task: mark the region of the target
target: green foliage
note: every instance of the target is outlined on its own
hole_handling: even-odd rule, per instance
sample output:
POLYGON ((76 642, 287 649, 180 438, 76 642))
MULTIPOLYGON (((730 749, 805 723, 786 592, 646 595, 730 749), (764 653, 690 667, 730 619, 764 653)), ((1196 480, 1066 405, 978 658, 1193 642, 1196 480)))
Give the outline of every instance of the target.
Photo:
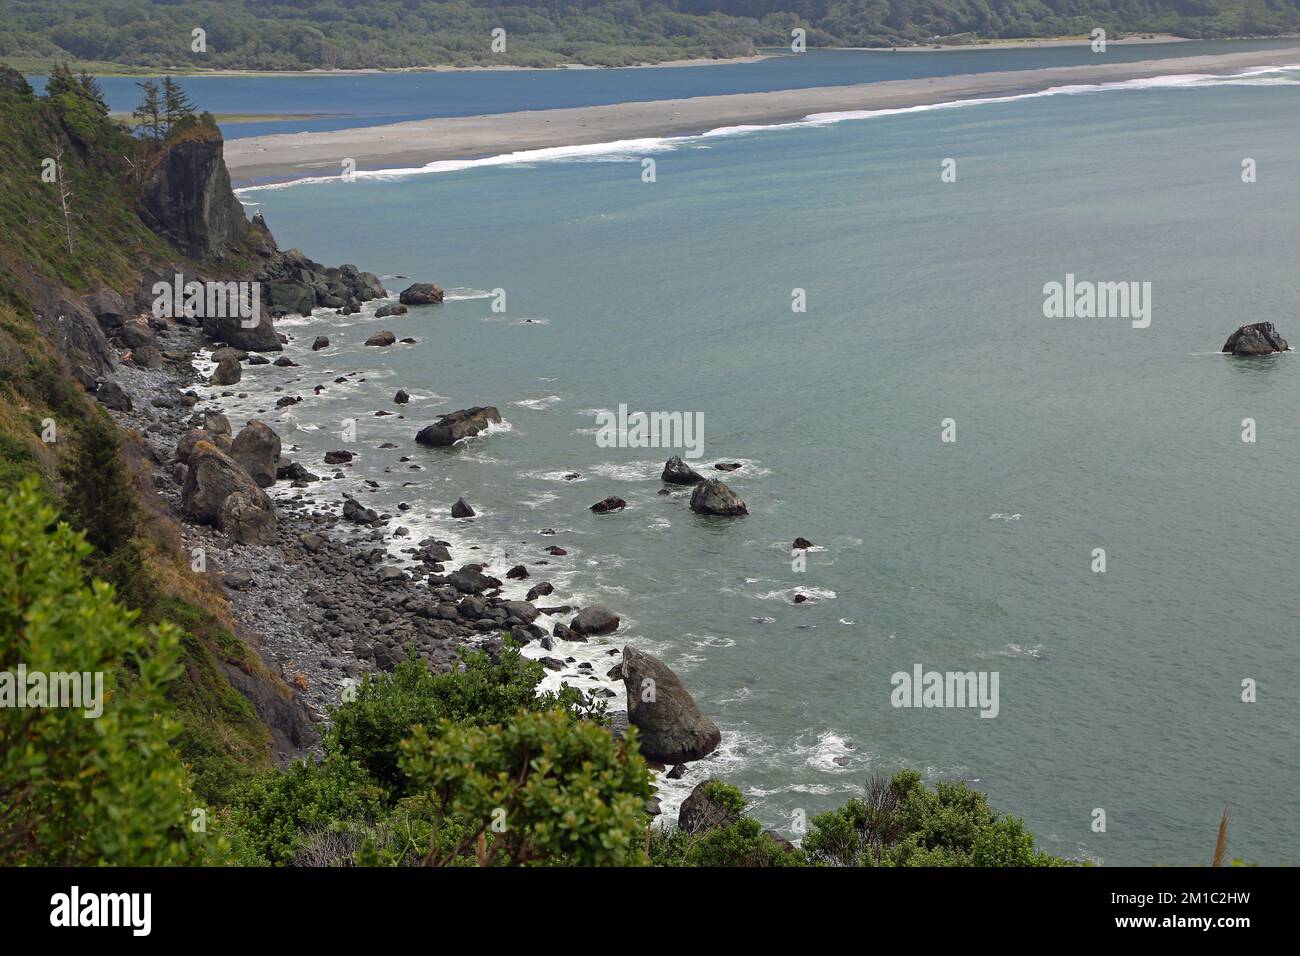
POLYGON ((684 857, 684 865, 708 867, 781 867, 806 865, 802 850, 787 850, 767 833, 759 822, 749 817, 743 817, 730 825, 715 827, 690 842, 684 857))
POLYGON ((402 746, 402 767, 414 785, 428 792, 434 812, 434 834, 448 817, 465 828, 457 847, 444 855, 436 842, 425 862, 439 866, 456 859, 472 846, 481 865, 510 864, 631 865, 645 863, 646 802, 653 794, 650 774, 635 745, 636 730, 630 727, 625 740, 616 742, 604 728, 559 710, 532 712, 522 709, 508 722, 486 726, 458 726, 444 720, 432 735, 421 725, 402 746))
POLYGON ((138 508, 130 487, 130 479, 123 460, 115 426, 104 414, 93 414, 86 417, 76 437, 76 452, 63 469, 65 508, 69 522, 82 530, 88 542, 103 555, 111 554, 129 544, 135 532, 138 508))
POLYGON ((738 815, 743 813, 747 806, 747 802, 739 789, 721 780, 713 779, 706 782, 702 790, 703 795, 711 801, 717 804, 730 815, 738 815))
POLYGON ((430 673, 426 663, 413 654, 390 673, 366 677, 357 689, 355 698, 340 705, 333 713, 328 745, 355 760, 386 787, 399 794, 407 793, 407 779, 400 767, 400 743, 411 735, 411 728, 419 723, 434 731, 444 719, 453 723, 497 723, 510 719, 519 709, 538 710, 561 707, 583 716, 585 700, 581 694, 566 687, 559 695, 536 693, 545 672, 540 663, 523 657, 516 646, 509 642, 495 663, 486 652, 465 651, 462 668, 441 674, 430 673))
POLYGON ((108 8, 99 0, 63 0, 59 3, 14 2, 0 7, 0 57, 26 62, 68 60, 152 68, 287 70, 493 65, 548 66, 563 64, 622 66, 687 57, 726 57, 753 53, 755 45, 789 48, 792 27, 806 28, 811 46, 888 46, 994 38, 1082 35, 1098 25, 1113 31, 1169 31, 1195 37, 1286 33, 1300 28, 1296 0, 1075 0, 1067 5, 1049 0, 891 0, 887 3, 856 0, 401 0, 351 0, 343 5, 331 0, 117 0, 108 8), (207 29, 206 51, 193 51, 191 31, 196 23, 207 29), (506 50, 492 51, 491 30, 507 30, 506 50))
POLYGON ((358 826, 377 823, 384 814, 387 794, 359 765, 340 754, 332 754, 320 763, 297 762, 286 771, 269 771, 238 787, 222 822, 222 832, 230 838, 237 861, 244 865, 286 864, 304 847, 310 833, 345 833, 358 826))
POLYGON ((1070 863, 1036 850, 1033 837, 1019 819, 1000 816, 989 807, 985 795, 959 782, 939 782, 933 792, 925 787, 918 772, 901 770, 888 784, 879 778, 868 783, 865 798, 813 818, 802 846, 814 863, 843 866, 1058 866, 1070 863))
MULTIPOLYGON (((179 672, 178 634, 170 625, 141 629, 134 614, 117 603, 111 586, 101 581, 85 584, 81 564, 92 549, 40 496, 34 478, 11 490, 0 509, 0 661, 3 670, 13 675, 21 663, 29 673, 102 675, 102 715, 87 718, 84 706, 16 708, 11 701, 0 708, 0 863, 7 865, 151 865, 193 862, 197 855, 187 828, 195 802, 171 743, 180 728, 170 714, 163 694, 179 672)), ((94 679, 85 679, 85 695, 94 679)))

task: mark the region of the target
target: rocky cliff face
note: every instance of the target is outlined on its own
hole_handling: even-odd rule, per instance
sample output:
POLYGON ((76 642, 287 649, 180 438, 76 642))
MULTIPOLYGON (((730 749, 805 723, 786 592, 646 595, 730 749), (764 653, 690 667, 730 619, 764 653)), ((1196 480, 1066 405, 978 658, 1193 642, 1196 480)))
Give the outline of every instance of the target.
POLYGON ((214 126, 197 129, 194 135, 167 147, 145 179, 141 199, 141 217, 152 230, 171 241, 184 255, 197 260, 219 259, 224 250, 244 239, 250 228, 242 207, 232 190, 229 176, 222 157, 222 136, 214 126))

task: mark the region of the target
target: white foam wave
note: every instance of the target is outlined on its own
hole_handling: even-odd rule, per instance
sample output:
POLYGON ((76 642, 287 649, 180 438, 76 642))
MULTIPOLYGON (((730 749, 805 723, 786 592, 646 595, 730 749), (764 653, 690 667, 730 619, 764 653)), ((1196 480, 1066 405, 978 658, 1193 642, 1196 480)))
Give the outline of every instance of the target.
MULTIPOLYGON (((526 150, 475 159, 440 160, 417 167, 356 171, 351 175, 358 181, 395 181, 419 175, 462 171, 479 168, 521 166, 555 162, 636 162, 647 154, 704 146, 710 139, 830 125, 846 121, 1013 102, 1054 96, 1126 91, 1197 89, 1210 87, 1249 86, 1263 87, 1300 85, 1300 79, 1292 75, 1300 65, 1272 65, 1232 74, 1176 74, 1101 83, 1065 85, 1038 91, 1001 96, 973 97, 922 105, 871 110, 834 111, 810 114, 795 122, 720 127, 692 136, 637 138, 600 143, 526 150)), ((344 182, 341 174, 241 187, 235 191, 237 195, 301 185, 344 182)))

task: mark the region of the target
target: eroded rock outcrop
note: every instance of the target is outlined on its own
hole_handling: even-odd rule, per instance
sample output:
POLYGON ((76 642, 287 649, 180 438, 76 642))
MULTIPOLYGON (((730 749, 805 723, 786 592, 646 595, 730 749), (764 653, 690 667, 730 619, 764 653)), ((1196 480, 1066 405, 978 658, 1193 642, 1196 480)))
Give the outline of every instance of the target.
POLYGON ((638 728, 641 753, 650 761, 672 764, 701 759, 714 751, 720 743, 721 732, 714 722, 702 714, 691 696, 675 673, 657 658, 630 647, 624 647, 621 672, 627 693, 629 723, 638 728))
POLYGON ((667 483, 690 485, 701 482, 705 479, 678 456, 673 456, 666 463, 660 479, 667 483))
POLYGON ((499 424, 502 420, 497 407, 487 406, 459 410, 442 416, 433 424, 421 430, 416 437, 416 441, 420 444, 432 447, 447 447, 465 438, 472 437, 487 429, 492 424, 499 424))
POLYGON ((274 509, 270 500, 258 485, 238 463, 209 442, 200 440, 190 449, 182 492, 182 505, 188 515, 198 521, 238 535, 248 544, 254 539, 273 539, 275 523, 274 509), (227 500, 235 495, 241 499, 227 508, 227 500))
POLYGON ((399 294, 399 302, 403 305, 417 305, 438 304, 444 301, 444 291, 437 285, 430 283, 414 283, 399 294))
POLYGON ((748 511, 744 501, 723 482, 716 479, 704 479, 695 489, 690 500, 690 509, 699 514, 729 517, 748 515, 748 511))
POLYGON ((261 488, 270 487, 276 481, 277 467, 281 452, 281 439, 265 422, 255 419, 249 421, 233 440, 229 454, 261 488))
POLYGON ((229 175, 222 157, 223 142, 219 129, 214 125, 196 126, 192 134, 167 147, 149 170, 142 188, 141 217, 152 230, 166 238, 188 257, 201 260, 213 258, 245 237, 250 227, 242 206, 232 191, 229 175))
POLYGON ((1271 322, 1262 322, 1241 327, 1229 336, 1222 349, 1223 352, 1243 356, 1249 356, 1288 351, 1288 344, 1279 334, 1271 322))

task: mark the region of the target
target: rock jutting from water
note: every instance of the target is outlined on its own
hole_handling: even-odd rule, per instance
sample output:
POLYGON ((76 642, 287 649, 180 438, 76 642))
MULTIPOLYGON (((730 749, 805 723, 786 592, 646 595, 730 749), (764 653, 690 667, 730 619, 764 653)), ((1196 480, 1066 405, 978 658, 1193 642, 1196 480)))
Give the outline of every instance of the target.
POLYGON ((493 406, 477 406, 467 409, 462 409, 443 415, 434 423, 421 430, 416 437, 417 443, 431 447, 447 447, 462 439, 475 436, 485 430, 492 424, 500 424, 502 420, 497 408, 493 406))
POLYGON ((1250 356, 1289 351, 1288 343, 1279 335, 1271 322, 1262 322, 1240 327, 1226 341, 1221 351, 1240 356, 1250 356))

